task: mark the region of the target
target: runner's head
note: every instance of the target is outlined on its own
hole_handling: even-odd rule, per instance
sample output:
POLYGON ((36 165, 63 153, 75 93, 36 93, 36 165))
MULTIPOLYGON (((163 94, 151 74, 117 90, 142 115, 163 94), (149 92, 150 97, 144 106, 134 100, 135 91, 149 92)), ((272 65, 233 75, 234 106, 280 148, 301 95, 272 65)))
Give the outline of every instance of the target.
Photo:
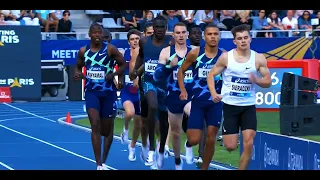
POLYGON ((91 39, 91 43, 94 44, 98 44, 102 43, 103 39, 103 29, 101 25, 97 23, 94 23, 90 26, 89 31, 89 36, 91 39))
POLYGON ((163 16, 159 15, 153 20, 153 24, 154 36, 156 39, 160 40, 164 39, 166 33, 167 25, 167 21, 163 16))
POLYGON ((108 29, 104 29, 103 40, 108 42, 109 43, 110 43, 112 39, 112 35, 108 29))
POLYGON ((200 44, 202 37, 202 31, 199 26, 192 26, 189 31, 189 33, 190 45, 199 46, 200 46, 200 44))
POLYGON ((133 49, 137 48, 138 44, 139 46, 139 41, 141 36, 141 32, 135 29, 130 29, 132 30, 128 31, 127 36, 128 42, 130 46, 130 48, 134 48, 133 49))
POLYGON ((188 36, 187 32, 187 28, 186 25, 182 22, 178 22, 178 23, 174 25, 173 36, 173 37, 175 41, 175 43, 179 44, 180 45, 186 44, 187 36, 188 36))
POLYGON ((153 24, 152 23, 148 23, 145 25, 144 32, 144 36, 149 36, 153 35, 154 30, 153 29, 153 24))
POLYGON ((212 47, 217 47, 220 39, 220 31, 218 27, 216 25, 212 24, 208 24, 205 29, 204 32, 204 39, 206 43, 207 46, 212 47))
POLYGON ((246 49, 250 48, 251 39, 250 32, 250 26, 245 24, 241 24, 243 25, 235 26, 231 31, 233 35, 234 39, 233 41, 235 45, 236 45, 238 49, 242 50, 246 50, 246 49))

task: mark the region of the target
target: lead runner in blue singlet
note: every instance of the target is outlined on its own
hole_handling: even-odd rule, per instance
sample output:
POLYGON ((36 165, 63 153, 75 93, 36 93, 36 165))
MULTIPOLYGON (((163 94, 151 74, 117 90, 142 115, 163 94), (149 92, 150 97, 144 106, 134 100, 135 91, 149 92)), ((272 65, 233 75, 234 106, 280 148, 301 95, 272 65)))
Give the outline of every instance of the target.
MULTIPOLYGON (((190 51, 178 72, 178 80, 181 91, 180 98, 184 100, 188 99, 188 94, 184 84, 185 73, 191 65, 193 68, 193 73, 194 81, 192 95, 192 103, 190 116, 188 122, 188 127, 187 134, 188 140, 185 146, 190 147, 196 145, 201 141, 201 135, 205 120, 207 128, 207 138, 203 158, 202 170, 207 170, 211 161, 214 152, 216 137, 216 135, 220 127, 222 115, 222 102, 215 103, 213 102, 207 83, 207 75, 222 53, 222 50, 218 48, 218 43, 220 39, 220 32, 217 26, 210 24, 205 27, 204 33, 205 47, 201 46, 190 51)), ((217 92, 221 91, 222 82, 219 74, 215 79, 217 92)))
POLYGON ((113 106, 117 97, 116 90, 117 92, 116 86, 113 81, 114 76, 118 75, 119 78, 117 87, 122 88, 124 81, 124 73, 126 66, 122 55, 115 46, 107 42, 103 41, 103 27, 99 24, 95 23, 90 26, 89 33, 89 37, 91 38, 91 42, 87 46, 80 48, 78 55, 77 65, 74 77, 76 81, 84 77, 81 71, 83 66, 85 66, 87 72, 86 76, 85 95, 86 108, 92 131, 91 136, 93 149, 97 166, 97 170, 103 170, 107 168, 104 165, 106 159, 101 159, 101 135, 106 138, 111 134, 113 123, 112 118, 114 114, 113 106), (116 62, 119 66, 118 71, 113 73, 113 69, 116 62))
POLYGON ((153 25, 154 35, 144 38, 139 41, 139 48, 140 46, 139 54, 137 58, 134 70, 130 75, 131 80, 135 79, 143 73, 142 71, 137 72, 139 68, 144 67, 144 75, 142 80, 143 90, 144 95, 147 101, 148 111, 147 115, 146 122, 143 121, 143 124, 148 124, 149 138, 150 146, 149 153, 146 147, 147 145, 143 143, 141 157, 144 162, 145 160, 145 165, 150 166, 153 168, 155 151, 155 126, 156 114, 158 110, 159 118, 160 134, 165 133, 164 131, 168 130, 163 124, 168 122, 167 110, 164 104, 164 100, 167 93, 166 88, 167 84, 165 82, 158 84, 153 79, 153 75, 157 66, 159 57, 161 50, 169 45, 172 38, 172 36, 166 36, 167 23, 166 19, 162 16, 158 16, 153 20, 153 25))

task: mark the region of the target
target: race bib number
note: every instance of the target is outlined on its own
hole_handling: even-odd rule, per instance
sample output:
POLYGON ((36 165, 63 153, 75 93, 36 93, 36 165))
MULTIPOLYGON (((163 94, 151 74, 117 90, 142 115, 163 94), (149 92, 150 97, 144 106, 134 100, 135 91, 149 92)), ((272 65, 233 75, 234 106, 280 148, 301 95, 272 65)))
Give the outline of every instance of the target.
POLYGON ((125 75, 125 83, 134 83, 130 80, 129 75, 125 75))
POLYGON ((210 69, 199 68, 198 71, 198 77, 201 78, 207 78, 208 73, 209 75, 210 69))
POLYGON ((92 80, 95 81, 104 81, 105 79, 105 71, 95 71, 87 70, 87 78, 92 80))
POLYGON ((252 85, 248 78, 232 77, 231 80, 231 89, 230 94, 231 96, 246 97, 251 96, 251 91, 252 85))
MULTIPOLYGON (((184 81, 185 82, 191 82, 189 81, 193 80, 193 74, 192 70, 188 70, 185 72, 184 81)), ((177 78, 178 70, 174 71, 173 72, 173 78, 176 82, 178 79, 177 78)))
POLYGON ((156 69, 157 65, 158 64, 150 63, 145 63, 145 71, 147 72, 154 73, 156 69))

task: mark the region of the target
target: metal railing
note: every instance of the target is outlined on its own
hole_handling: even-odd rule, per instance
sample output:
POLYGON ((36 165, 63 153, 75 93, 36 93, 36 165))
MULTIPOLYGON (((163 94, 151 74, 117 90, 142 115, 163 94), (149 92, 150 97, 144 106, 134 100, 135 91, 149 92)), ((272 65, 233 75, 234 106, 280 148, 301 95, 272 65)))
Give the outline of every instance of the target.
MULTIPOLYGON (((256 38, 257 33, 262 32, 280 32, 285 33, 287 34, 283 37, 290 37, 301 36, 302 33, 305 32, 303 36, 307 37, 307 38, 311 37, 311 33, 313 32, 306 30, 252 30, 251 33, 252 37, 255 38, 256 38), (294 35, 294 32, 298 32, 299 33, 298 35, 294 35)), ((56 40, 58 34, 72 35, 76 35, 76 39, 79 40, 87 40, 89 39, 88 32, 82 31, 84 32, 74 32, 66 33, 50 32, 48 33, 42 32, 42 40, 50 39, 51 40, 56 40)), ((127 39, 127 32, 111 32, 113 39, 127 39)), ((221 38, 226 39, 233 38, 231 31, 221 31, 221 38)), ((167 32, 168 35, 172 34, 172 32, 167 32)), ((320 31, 320 29, 316 29, 313 31, 320 31)))

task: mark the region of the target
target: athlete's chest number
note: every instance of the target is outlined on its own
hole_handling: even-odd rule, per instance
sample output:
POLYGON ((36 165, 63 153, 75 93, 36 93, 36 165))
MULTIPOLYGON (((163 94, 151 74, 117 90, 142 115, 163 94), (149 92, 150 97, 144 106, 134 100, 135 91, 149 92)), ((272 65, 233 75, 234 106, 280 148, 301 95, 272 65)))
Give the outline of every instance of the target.
POLYGON ((145 71, 148 72, 155 72, 157 65, 158 64, 149 63, 145 63, 145 71))

